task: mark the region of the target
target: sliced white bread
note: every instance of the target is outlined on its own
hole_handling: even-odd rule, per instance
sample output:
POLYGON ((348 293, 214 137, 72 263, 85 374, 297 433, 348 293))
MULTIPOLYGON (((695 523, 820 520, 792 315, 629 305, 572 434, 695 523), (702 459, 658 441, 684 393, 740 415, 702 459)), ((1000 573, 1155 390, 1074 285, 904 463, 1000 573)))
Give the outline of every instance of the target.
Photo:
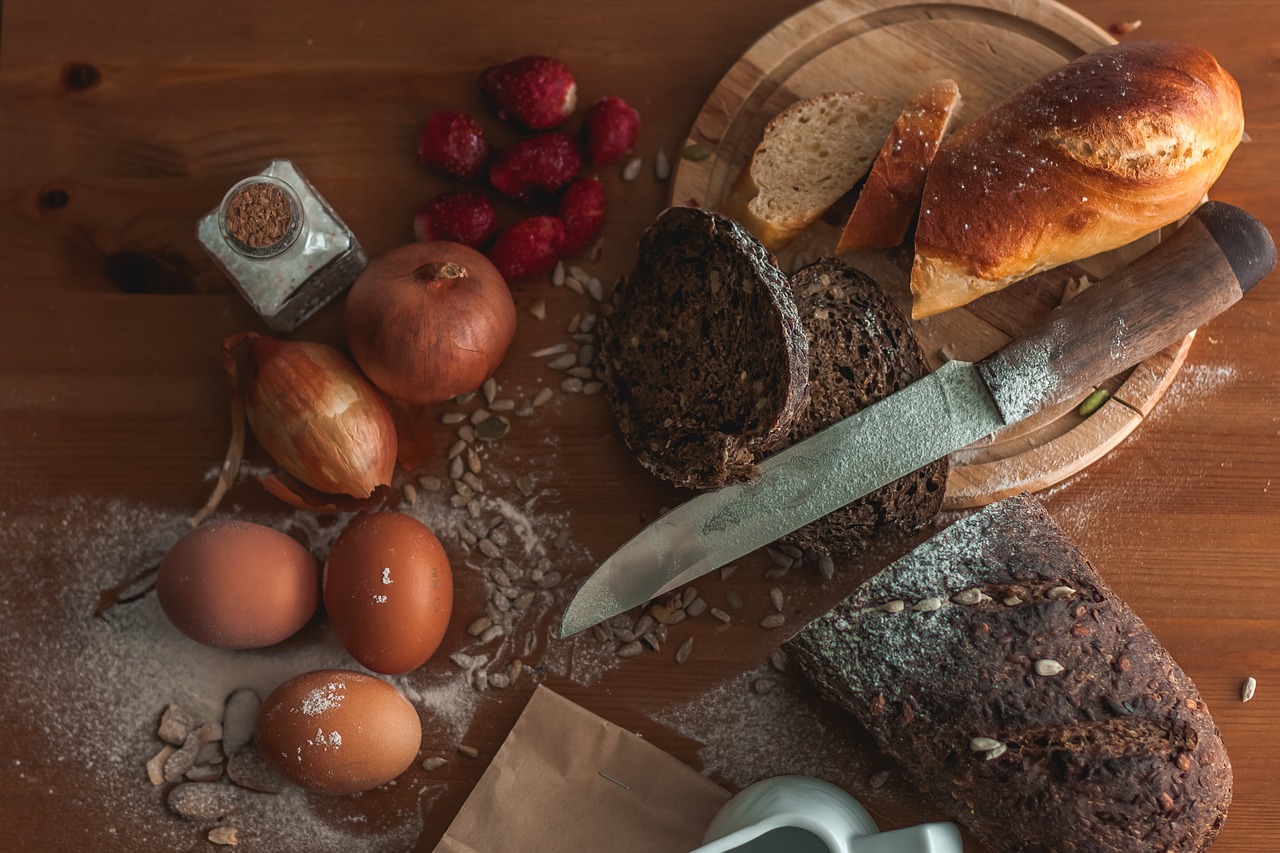
POLYGON ((836 253, 858 250, 893 248, 902 243, 921 202, 927 170, 961 100, 959 89, 954 80, 944 79, 929 85, 913 96, 897 119, 878 155, 839 240, 836 253))
POLYGON ((890 100, 860 92, 830 92, 799 101, 778 114, 768 125, 750 161, 738 177, 722 207, 722 212, 738 221, 772 253, 781 250, 846 193, 866 174, 887 136, 897 114, 890 100))

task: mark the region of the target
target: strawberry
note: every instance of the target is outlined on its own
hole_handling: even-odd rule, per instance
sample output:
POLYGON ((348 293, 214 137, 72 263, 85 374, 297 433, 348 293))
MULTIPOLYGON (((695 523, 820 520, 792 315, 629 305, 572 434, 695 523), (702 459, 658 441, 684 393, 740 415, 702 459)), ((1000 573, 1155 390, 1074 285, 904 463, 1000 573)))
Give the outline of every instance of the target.
POLYGON ((640 118, 636 110, 619 97, 607 96, 599 99, 587 111, 584 122, 589 157, 593 164, 602 165, 615 161, 627 153, 633 147, 639 132, 640 118))
POLYGON ((486 69, 479 78, 480 89, 497 105, 499 117, 516 121, 534 130, 543 130, 556 127, 575 110, 577 89, 573 76, 563 64, 556 60, 542 56, 528 56, 486 69))
POLYGON ((564 225, 564 237, 563 253, 567 255, 579 252, 599 234, 602 228, 606 209, 604 188, 600 181, 594 178, 579 178, 566 189, 559 202, 558 213, 564 225))
POLYGON ((457 242, 478 250, 493 236, 497 229, 497 219, 496 212, 486 196, 478 192, 457 191, 438 195, 423 205, 415 218, 414 225, 416 238, 423 242, 441 240, 457 242))
POLYGON ((425 167, 443 176, 469 180, 473 179, 481 173, 490 155, 490 146, 480 125, 472 118, 456 110, 441 110, 431 115, 426 122, 420 137, 418 151, 420 163, 425 167))
POLYGON ((559 260, 564 241, 564 225, 557 217, 539 216, 519 220, 502 231, 486 254, 509 284, 550 271, 559 260))
POLYGON ((581 157, 571 139, 563 133, 549 133, 514 143, 501 151, 490 169, 490 182, 500 192, 521 202, 529 202, 541 194, 554 194, 575 178, 582 165, 581 157))

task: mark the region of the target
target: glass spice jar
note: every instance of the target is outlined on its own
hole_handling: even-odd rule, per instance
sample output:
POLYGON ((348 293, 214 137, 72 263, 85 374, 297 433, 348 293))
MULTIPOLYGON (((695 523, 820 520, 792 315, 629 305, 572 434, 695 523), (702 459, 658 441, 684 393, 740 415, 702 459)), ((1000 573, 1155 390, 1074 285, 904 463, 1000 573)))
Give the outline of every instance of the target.
POLYGON ((290 332, 353 282, 367 264, 367 258, 356 237, 290 160, 274 160, 261 172, 233 185, 218 208, 200 220, 197 236, 207 252, 229 276, 241 294, 275 331, 290 332))

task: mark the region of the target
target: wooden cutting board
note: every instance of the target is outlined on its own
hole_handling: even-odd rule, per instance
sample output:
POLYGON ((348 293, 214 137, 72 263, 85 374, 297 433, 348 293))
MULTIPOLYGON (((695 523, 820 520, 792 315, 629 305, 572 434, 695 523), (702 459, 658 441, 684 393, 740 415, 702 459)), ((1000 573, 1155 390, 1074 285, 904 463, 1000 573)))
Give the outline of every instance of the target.
MULTIPOLYGON (((760 139, 767 121, 796 100, 831 90, 854 89, 885 96, 902 105, 920 87, 947 76, 957 81, 963 98, 956 126, 969 122, 1014 91, 1062 63, 1116 41, 1084 17, 1050 0, 980 0, 922 3, 911 0, 825 0, 785 20, 754 44, 726 74, 698 114, 685 144, 709 147, 712 156, 699 160, 680 158, 673 175, 671 203, 717 208, 760 139)), ((1042 412, 954 454, 944 508, 977 507, 1019 492, 1042 490, 1086 468, 1129 435, 1158 402, 1181 366, 1194 334, 1178 344, 1101 384, 1112 393, 1104 406, 1086 418, 1077 413, 1082 398, 1042 412)), ((1033 278, 955 310, 914 323, 929 360, 935 367, 949 357, 977 361, 1035 325, 1061 302, 1066 288, 1083 275, 1094 281, 1122 267, 1157 243, 1160 235, 1151 235, 1128 246, 1033 278)), ((853 192, 777 257, 783 270, 793 270, 832 252, 852 203, 853 192)), ((894 251, 851 253, 842 257, 873 275, 909 313, 910 242, 894 251)))

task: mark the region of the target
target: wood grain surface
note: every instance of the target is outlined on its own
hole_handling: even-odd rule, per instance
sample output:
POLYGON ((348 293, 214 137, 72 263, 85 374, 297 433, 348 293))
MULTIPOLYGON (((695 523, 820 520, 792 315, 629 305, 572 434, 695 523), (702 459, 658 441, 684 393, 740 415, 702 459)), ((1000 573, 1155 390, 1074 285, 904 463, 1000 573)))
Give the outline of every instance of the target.
MULTIPOLYGON (((193 227, 233 182, 280 155, 294 159, 375 256, 408 240, 417 205, 451 186, 418 168, 413 151, 424 116, 446 105, 478 114, 501 145, 518 135, 494 119, 476 91, 475 76, 486 65, 531 52, 558 56, 576 72, 582 104, 616 93, 639 108, 645 124, 635 153, 646 166, 636 181, 622 181, 620 164, 599 169, 611 203, 602 256, 582 265, 607 282, 629 267, 638 235, 663 206, 670 186, 651 177, 654 154, 675 152, 724 73, 765 33, 806 5, 796 0, 708 0, 686 3, 250 3, 200 4, 11 0, 0 11, 0 423, 1 624, 0 789, 6 847, 37 850, 210 849, 199 827, 168 814, 142 769, 149 755, 101 736, 153 727, 156 719, 120 720, 112 701, 139 693, 157 718, 171 697, 153 680, 50 637, 83 635, 94 611, 57 606, 90 578, 124 582, 144 565, 101 566, 104 550, 76 553, 65 544, 137 536, 136 519, 182 516, 202 503, 229 433, 217 352, 226 334, 264 327, 201 250, 193 227), (75 677, 103 688, 70 696, 58 680, 75 677)), ((1197 683, 1221 729, 1235 770, 1235 801, 1215 851, 1258 851, 1274 847, 1280 791, 1280 616, 1280 373, 1272 337, 1280 320, 1280 288, 1272 278, 1196 335, 1175 378, 1171 364, 1144 367, 1142 380, 1168 388, 1124 442, 1042 497, 1050 511, 1197 683), (1258 680, 1257 698, 1243 705, 1238 690, 1246 675, 1258 680)), ((674 664, 675 643, 596 674, 547 666, 512 689, 479 697, 462 738, 480 751, 477 760, 456 755, 429 714, 424 755, 449 754, 450 765, 429 774, 415 766, 397 785, 353 799, 306 800, 298 815, 357 835, 408 821, 421 851, 433 848, 515 721, 536 679, 730 785, 780 771, 826 775, 864 801, 883 828, 942 816, 891 773, 883 787, 871 787, 868 771, 890 770, 861 730, 789 675, 767 676, 766 657, 784 635, 828 607, 912 543, 886 540, 824 582, 810 564, 769 580, 767 558, 746 560, 728 582, 709 578, 698 587, 718 607, 731 589, 746 602, 728 631, 703 615, 672 628, 672 639, 696 638, 689 661, 674 664), (787 627, 773 633, 757 628, 775 584, 785 592, 787 627), (778 685, 764 698, 749 687, 762 676, 778 685)), ((580 546, 562 565, 568 587, 680 494, 650 479, 625 451, 600 397, 567 396, 517 430, 491 458, 508 472, 534 471, 546 490, 543 506, 580 546)), ((1077 0, 1071 8, 1097 25, 1142 20, 1130 38, 1168 37, 1194 42, 1213 52, 1242 85, 1249 136, 1212 192, 1280 230, 1280 107, 1274 80, 1280 7, 1268 0, 1229 3, 1077 0)), ((498 376, 505 388, 527 389, 550 380, 530 352, 563 340, 570 317, 592 309, 588 298, 537 279, 514 287, 521 322, 512 356, 498 376), (547 301, 547 320, 538 322, 526 310, 535 297, 547 301)), ((481 611, 482 585, 459 567, 457 614, 444 648, 464 647, 466 621, 481 611)), ((341 344, 340 301, 300 328, 295 337, 341 344)), ((286 513, 247 481, 228 506, 276 517, 286 513)), ((427 419, 435 469, 453 432, 427 419)), ((437 658, 426 665, 422 678, 452 678, 452 664, 437 658)), ((246 819, 241 849, 289 849, 256 839, 246 819)))

